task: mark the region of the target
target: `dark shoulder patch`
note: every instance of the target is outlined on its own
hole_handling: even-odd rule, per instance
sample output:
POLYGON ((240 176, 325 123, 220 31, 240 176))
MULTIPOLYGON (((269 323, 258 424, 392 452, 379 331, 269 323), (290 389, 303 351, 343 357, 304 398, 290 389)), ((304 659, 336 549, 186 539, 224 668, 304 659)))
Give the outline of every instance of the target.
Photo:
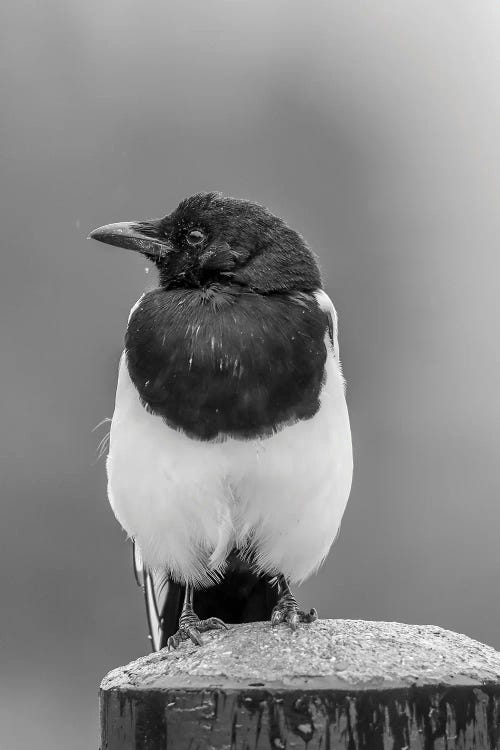
POLYGON ((131 316, 126 335, 127 364, 131 378, 145 406, 153 413, 162 417, 169 426, 183 431, 192 438, 208 440, 231 436, 243 439, 272 434, 288 423, 312 417, 318 410, 326 357, 324 339, 328 322, 313 296, 281 294, 263 295, 236 288, 215 286, 208 289, 168 290, 157 289, 145 295, 131 316))

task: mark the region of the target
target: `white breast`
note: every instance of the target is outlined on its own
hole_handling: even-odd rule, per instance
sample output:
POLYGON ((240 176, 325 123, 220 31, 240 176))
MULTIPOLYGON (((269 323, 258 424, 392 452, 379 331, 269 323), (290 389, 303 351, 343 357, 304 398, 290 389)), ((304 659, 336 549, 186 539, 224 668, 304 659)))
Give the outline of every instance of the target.
POLYGON ((150 566, 168 569, 173 578, 203 586, 211 583, 207 570, 222 572, 226 555, 234 545, 252 547, 259 569, 273 574, 281 572, 295 581, 303 580, 321 564, 337 534, 350 491, 352 472, 352 452, 349 422, 340 367, 328 342, 326 379, 321 395, 321 407, 314 417, 287 427, 269 438, 245 441, 232 439, 221 442, 205 442, 193 440, 167 426, 161 418, 146 412, 129 377, 124 355, 121 359, 107 465, 109 500, 116 516, 126 531, 140 546, 144 559, 150 566))

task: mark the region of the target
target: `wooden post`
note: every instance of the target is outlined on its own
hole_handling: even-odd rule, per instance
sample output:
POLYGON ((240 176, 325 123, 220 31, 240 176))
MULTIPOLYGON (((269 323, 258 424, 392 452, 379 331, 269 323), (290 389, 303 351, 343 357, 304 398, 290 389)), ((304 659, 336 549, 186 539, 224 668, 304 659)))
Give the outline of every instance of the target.
POLYGON ((153 653, 107 674, 100 691, 102 739, 101 750, 307 750, 414 750, 482 750, 500 748, 500 652, 467 637, 433 626, 342 620, 320 620, 293 633, 282 624, 273 630, 267 622, 231 626, 230 630, 203 634, 204 645, 199 648, 184 642, 177 651, 153 653))

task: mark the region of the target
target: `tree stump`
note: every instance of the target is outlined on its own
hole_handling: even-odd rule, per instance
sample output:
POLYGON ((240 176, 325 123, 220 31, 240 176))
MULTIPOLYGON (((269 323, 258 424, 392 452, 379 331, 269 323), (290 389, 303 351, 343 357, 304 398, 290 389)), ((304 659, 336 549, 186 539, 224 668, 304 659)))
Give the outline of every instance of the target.
POLYGON ((293 631, 282 625, 272 629, 268 622, 229 626, 230 630, 204 633, 202 648, 184 642, 177 651, 153 653, 110 672, 102 682, 100 694, 101 706, 102 750, 278 750, 282 748, 316 750, 403 750, 407 748, 427 750, 483 750, 500 747, 500 652, 467 637, 438 627, 349 620, 321 620, 293 631))

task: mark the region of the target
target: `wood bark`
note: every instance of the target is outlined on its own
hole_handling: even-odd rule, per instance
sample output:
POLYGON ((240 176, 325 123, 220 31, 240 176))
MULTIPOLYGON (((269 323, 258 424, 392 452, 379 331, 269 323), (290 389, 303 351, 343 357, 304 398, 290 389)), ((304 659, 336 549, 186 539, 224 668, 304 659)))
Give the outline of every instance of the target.
POLYGON ((411 747, 426 750, 481 750, 500 749, 500 652, 467 637, 433 626, 342 620, 322 620, 293 633, 283 625, 273 629, 266 622, 231 626, 231 630, 204 634, 203 647, 183 643, 178 651, 154 653, 109 673, 101 685, 101 706, 102 750, 276 750, 282 749, 333 750, 404 750, 411 747))

